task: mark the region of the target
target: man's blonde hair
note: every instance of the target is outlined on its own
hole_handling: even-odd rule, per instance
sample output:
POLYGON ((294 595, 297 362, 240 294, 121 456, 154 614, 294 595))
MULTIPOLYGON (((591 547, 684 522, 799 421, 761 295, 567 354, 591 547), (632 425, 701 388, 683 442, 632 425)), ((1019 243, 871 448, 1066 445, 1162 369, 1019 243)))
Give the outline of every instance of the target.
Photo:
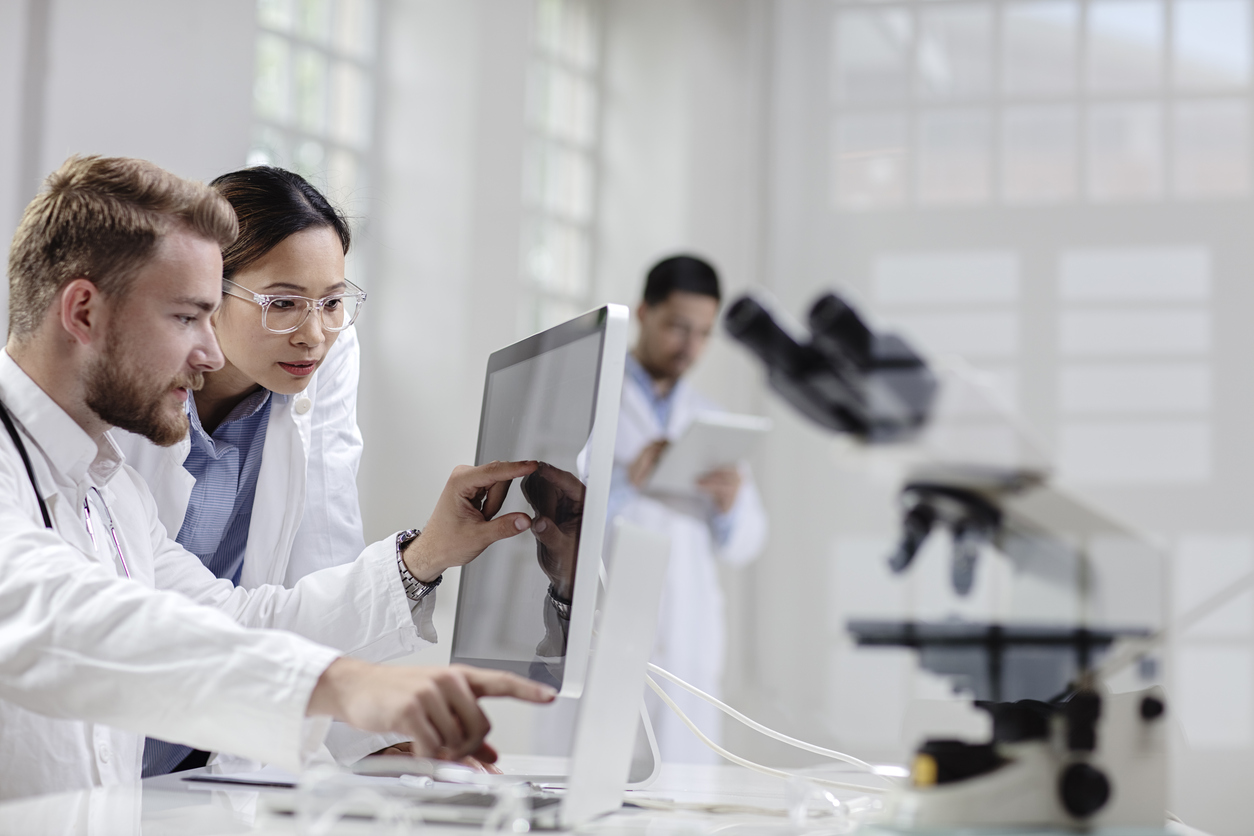
POLYGON ((153 256, 162 238, 179 227, 224 247, 234 241, 238 233, 236 215, 228 202, 209 186, 179 177, 152 163, 137 159, 74 155, 46 179, 44 190, 27 206, 13 240, 9 256, 9 334, 21 340, 37 330, 54 300, 67 283, 77 278, 88 278, 110 299, 124 298, 137 271, 153 256))

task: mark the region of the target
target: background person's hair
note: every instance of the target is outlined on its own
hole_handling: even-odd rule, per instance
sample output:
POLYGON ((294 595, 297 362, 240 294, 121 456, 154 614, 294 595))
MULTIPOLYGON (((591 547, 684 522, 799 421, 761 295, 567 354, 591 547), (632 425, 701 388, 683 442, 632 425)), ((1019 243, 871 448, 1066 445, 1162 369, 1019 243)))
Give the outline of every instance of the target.
POLYGON ((142 159, 73 156, 47 178, 44 190, 26 207, 9 252, 9 333, 21 341, 38 329, 47 311, 66 284, 77 278, 89 278, 112 302, 124 298, 137 271, 153 256, 163 236, 180 227, 225 247, 238 234, 234 212, 217 193, 202 183, 186 180, 142 159))
POLYGON ((349 251, 351 240, 349 224, 343 213, 331 205, 320 192, 299 174, 271 166, 257 166, 228 173, 213 180, 210 185, 230 203, 238 216, 240 232, 235 241, 224 249, 224 278, 228 280, 263 257, 289 236, 310 228, 329 227, 338 235, 345 255, 349 251))
POLYGON ((643 297, 646 304, 652 306, 663 302, 674 292, 684 292, 708 296, 721 302, 721 293, 717 272, 709 263, 697 257, 689 255, 677 255, 665 259, 656 264, 648 273, 645 285, 643 297))

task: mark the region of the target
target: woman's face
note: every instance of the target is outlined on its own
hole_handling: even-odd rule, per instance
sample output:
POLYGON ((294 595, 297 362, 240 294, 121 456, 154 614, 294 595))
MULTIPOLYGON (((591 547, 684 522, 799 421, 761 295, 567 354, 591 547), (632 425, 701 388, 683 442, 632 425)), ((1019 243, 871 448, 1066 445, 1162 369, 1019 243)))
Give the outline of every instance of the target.
MULTIPOLYGON (((262 307, 251 300, 224 295, 222 305, 215 318, 216 333, 227 363, 219 374, 238 376, 279 394, 297 394, 307 387, 315 370, 325 358, 339 333, 322 329, 321 316, 312 312, 297 331, 284 334, 271 333, 262 327, 262 307)), ((291 235, 256 262, 233 276, 232 281, 249 291, 269 295, 294 295, 317 299, 344 291, 345 259, 340 239, 331 227, 314 227, 291 235)))

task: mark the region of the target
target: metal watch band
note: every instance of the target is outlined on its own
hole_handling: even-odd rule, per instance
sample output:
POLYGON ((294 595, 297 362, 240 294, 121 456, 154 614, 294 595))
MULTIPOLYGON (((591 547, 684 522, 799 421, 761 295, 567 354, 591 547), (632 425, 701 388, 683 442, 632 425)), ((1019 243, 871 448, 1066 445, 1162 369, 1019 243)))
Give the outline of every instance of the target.
POLYGON ((419 580, 410 572, 403 559, 402 555, 405 547, 420 535, 420 529, 408 529, 397 534, 396 542, 397 563, 403 585, 407 598, 416 603, 421 601, 441 584, 443 578, 442 574, 430 583, 425 583, 419 580))
POLYGON ((559 618, 568 621, 571 619, 571 610, 572 602, 563 600, 557 596, 554 586, 551 583, 548 588, 548 596, 554 607, 559 618))

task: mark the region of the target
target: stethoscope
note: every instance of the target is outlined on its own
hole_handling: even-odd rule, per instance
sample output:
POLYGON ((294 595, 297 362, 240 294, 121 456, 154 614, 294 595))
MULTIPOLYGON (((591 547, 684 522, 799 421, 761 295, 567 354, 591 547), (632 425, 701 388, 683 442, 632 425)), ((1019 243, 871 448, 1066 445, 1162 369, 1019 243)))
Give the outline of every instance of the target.
MULTIPOLYGON (((27 450, 4 404, 0 400, 0 418, 18 451, 35 494, 45 526, 48 530, 53 530, 50 514, 40 492, 27 450)), ((88 490, 96 494, 100 508, 104 511, 111 539, 124 572, 127 578, 131 577, 115 527, 113 517, 99 489, 93 486, 88 490)), ((95 549, 96 537, 91 517, 91 510, 86 496, 83 502, 84 523, 95 549)))

